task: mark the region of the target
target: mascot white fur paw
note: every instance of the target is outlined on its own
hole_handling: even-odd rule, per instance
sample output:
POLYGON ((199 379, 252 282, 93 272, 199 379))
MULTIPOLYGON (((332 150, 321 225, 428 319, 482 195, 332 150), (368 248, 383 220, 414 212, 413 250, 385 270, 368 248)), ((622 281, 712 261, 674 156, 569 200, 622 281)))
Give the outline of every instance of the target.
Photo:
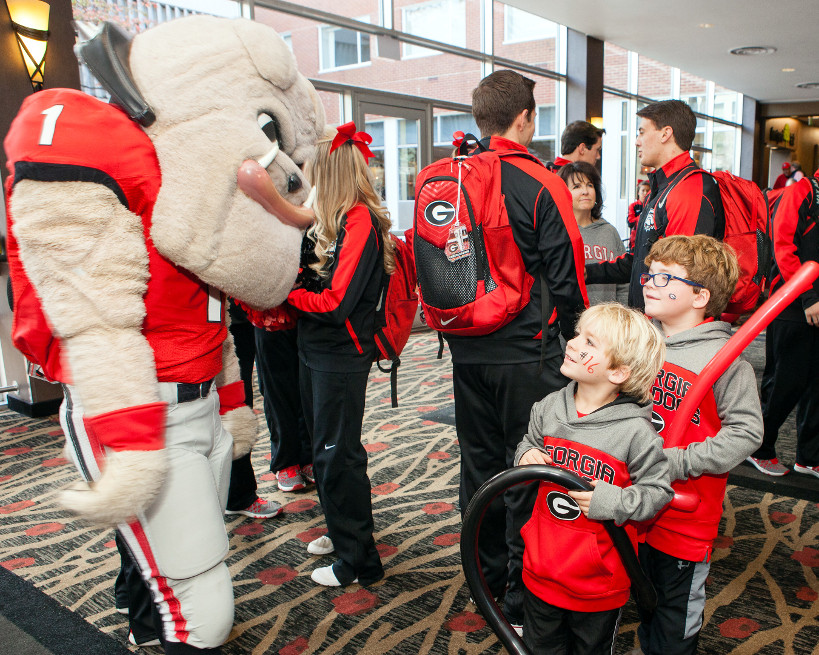
POLYGON ((296 69, 293 56, 274 30, 252 21, 193 17, 165 23, 134 37, 109 24, 78 51, 113 96, 110 105, 74 90, 52 88, 26 99, 4 143, 11 169, 8 199, 8 249, 15 301, 14 343, 52 379, 64 384, 66 398, 60 413, 69 452, 86 482, 62 493, 64 503, 84 519, 118 527, 150 583, 165 620, 166 649, 218 647, 227 636, 232 620, 232 597, 224 557, 228 548, 222 518, 231 458, 248 452, 256 438, 256 421, 247 406, 225 320, 226 294, 262 310, 282 302, 297 274, 301 236, 311 214, 296 209, 309 193, 301 170, 324 126, 323 110, 314 89, 296 69), (281 196, 290 210, 281 212, 281 196))

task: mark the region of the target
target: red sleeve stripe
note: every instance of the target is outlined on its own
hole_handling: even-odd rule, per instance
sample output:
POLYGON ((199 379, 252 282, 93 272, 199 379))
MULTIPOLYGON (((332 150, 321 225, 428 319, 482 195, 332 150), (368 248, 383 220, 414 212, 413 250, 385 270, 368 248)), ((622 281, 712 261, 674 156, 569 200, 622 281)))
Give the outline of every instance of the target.
POLYGON ((359 354, 363 354, 363 350, 361 346, 358 338, 348 317, 345 321, 345 325, 357 350, 359 354))

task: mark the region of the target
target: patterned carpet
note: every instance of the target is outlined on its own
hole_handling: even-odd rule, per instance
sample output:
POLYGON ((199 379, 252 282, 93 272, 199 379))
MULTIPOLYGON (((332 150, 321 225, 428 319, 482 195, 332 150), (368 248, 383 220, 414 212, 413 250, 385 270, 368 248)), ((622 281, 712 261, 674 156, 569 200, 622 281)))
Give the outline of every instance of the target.
MULTIPOLYGON (((399 408, 389 407, 389 378, 375 369, 370 378, 363 439, 369 454, 377 542, 388 576, 369 589, 330 590, 316 586, 308 577, 311 570, 332 560, 308 555, 305 544, 325 531, 315 491, 281 494, 268 471, 269 448, 263 418, 259 416, 260 436, 253 459, 262 494, 285 504, 285 515, 265 522, 233 517, 225 521, 230 535, 229 565, 234 581, 237 620, 225 653, 297 655, 301 653, 471 653, 501 652, 497 640, 469 601, 458 554, 460 519, 457 505, 458 453, 454 427, 428 419, 430 413, 446 409, 452 402, 450 359, 436 360, 437 338, 426 331, 411 336, 399 375, 399 408)), ((700 653, 804 654, 817 652, 819 637, 819 507, 813 502, 731 485, 708 586, 708 600, 700 653)), ((0 414, 0 564, 125 644, 128 623, 114 610, 113 583, 119 564, 111 532, 85 527, 68 519, 53 502, 52 492, 76 477, 61 455, 63 436, 55 420, 32 420, 9 412, 0 414)), ((636 611, 628 604, 616 652, 627 653, 635 644, 636 611)), ((152 655, 161 650, 142 649, 152 655)))

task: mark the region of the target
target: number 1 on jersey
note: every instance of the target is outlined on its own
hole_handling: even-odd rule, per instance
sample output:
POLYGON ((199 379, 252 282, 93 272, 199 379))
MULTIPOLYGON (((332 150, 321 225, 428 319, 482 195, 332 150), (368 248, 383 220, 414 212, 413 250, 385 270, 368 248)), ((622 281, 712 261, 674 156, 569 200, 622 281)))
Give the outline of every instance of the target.
POLYGON ((52 145, 53 138, 57 120, 65 106, 57 104, 41 112, 45 117, 42 128, 39 141, 39 145, 44 145, 48 146, 52 145))
POLYGON ((222 323, 223 299, 223 295, 220 290, 208 284, 207 288, 209 299, 208 297, 207 312, 207 320, 211 323, 222 323))

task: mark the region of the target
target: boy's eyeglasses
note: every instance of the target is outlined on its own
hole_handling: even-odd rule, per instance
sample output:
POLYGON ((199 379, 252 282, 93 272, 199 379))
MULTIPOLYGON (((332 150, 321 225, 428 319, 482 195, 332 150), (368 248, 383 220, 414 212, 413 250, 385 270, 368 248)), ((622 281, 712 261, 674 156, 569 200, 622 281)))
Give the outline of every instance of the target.
POLYGON ((640 282, 641 286, 645 286, 649 280, 652 280, 655 287, 659 288, 666 287, 669 283, 671 279, 677 280, 694 287, 703 288, 702 284, 686 279, 666 273, 654 273, 656 274, 643 273, 640 277, 640 282))

